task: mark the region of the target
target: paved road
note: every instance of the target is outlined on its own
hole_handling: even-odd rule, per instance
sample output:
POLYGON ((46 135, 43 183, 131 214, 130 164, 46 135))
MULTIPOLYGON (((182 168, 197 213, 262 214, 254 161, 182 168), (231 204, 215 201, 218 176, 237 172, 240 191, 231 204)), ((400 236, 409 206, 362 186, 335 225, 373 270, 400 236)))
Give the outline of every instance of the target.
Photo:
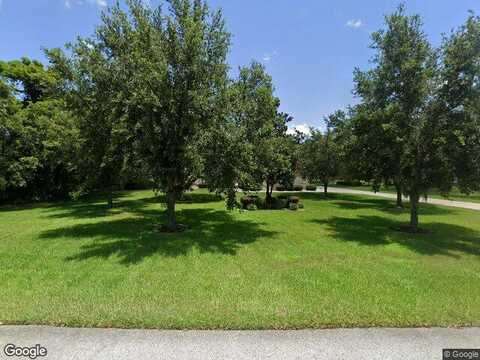
MULTIPOLYGON (((480 211, 480 203, 464 202, 458 201, 454 201, 445 199, 429 198, 426 200, 422 198, 421 202, 438 205, 453 207, 461 208, 480 211)), ((358 190, 343 188, 338 188, 332 187, 329 191, 336 193, 341 193, 354 194, 374 196, 386 198, 396 199, 396 194, 387 193, 379 192, 375 193, 371 191, 366 191, 358 190)))
POLYGON ((30 346, 39 344, 47 349, 47 357, 40 357, 36 359, 86 360, 123 359, 189 359, 223 360, 230 359, 240 360, 269 359, 315 359, 390 360, 442 359, 442 348, 480 348, 480 328, 450 329, 435 328, 429 329, 346 329, 287 331, 171 331, 137 330, 80 329, 30 326, 0 326, 1 359, 18 359, 6 357, 3 352, 5 344, 12 343, 18 346, 30 346))
MULTIPOLYGON (((426 203, 444 206, 454 207, 480 211, 480 203, 464 202, 458 201, 454 201, 443 199, 429 198, 426 200, 422 198, 420 202, 426 203)), ((344 188, 329 187, 329 192, 333 193, 350 194, 354 194, 372 196, 384 198, 396 199, 396 194, 387 193, 381 192, 374 193, 373 191, 367 191, 344 188)), ((320 188, 316 191, 302 191, 305 192, 321 192, 323 188, 320 188)), ((405 200, 409 200, 406 197, 405 200)))

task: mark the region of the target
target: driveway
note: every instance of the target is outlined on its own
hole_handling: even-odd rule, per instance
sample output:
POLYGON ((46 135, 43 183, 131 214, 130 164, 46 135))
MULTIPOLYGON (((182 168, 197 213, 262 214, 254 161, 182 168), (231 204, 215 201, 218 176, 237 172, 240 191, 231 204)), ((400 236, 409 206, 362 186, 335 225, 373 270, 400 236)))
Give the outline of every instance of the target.
POLYGON ((389 329, 385 328, 282 331, 175 331, 60 328, 32 326, 0 326, 1 359, 20 359, 15 357, 5 357, 4 346, 10 343, 21 347, 39 345, 47 349, 47 356, 36 359, 86 360, 163 359, 174 360, 179 359, 234 360, 275 359, 317 359, 388 360, 410 360, 442 359, 442 349, 455 348, 471 349, 480 347, 480 328, 448 329, 444 328, 414 329, 389 329))

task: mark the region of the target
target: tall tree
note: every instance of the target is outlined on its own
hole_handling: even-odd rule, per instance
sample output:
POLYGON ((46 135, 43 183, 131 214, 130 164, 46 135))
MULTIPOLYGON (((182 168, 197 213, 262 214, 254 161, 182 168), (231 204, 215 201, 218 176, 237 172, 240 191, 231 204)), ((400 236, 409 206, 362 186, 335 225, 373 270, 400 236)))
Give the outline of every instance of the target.
MULTIPOLYGON (((438 188, 447 194, 456 180, 472 184, 475 177, 466 174, 476 174, 474 161, 460 161, 459 154, 475 159, 478 158, 476 146, 478 129, 474 129, 474 117, 460 117, 470 121, 458 121, 457 112, 465 107, 458 108, 445 105, 451 93, 453 81, 445 77, 454 76, 463 89, 474 88, 475 76, 471 73, 469 82, 465 82, 462 66, 454 66, 448 55, 448 49, 457 56, 461 56, 458 48, 453 50, 456 39, 444 44, 443 73, 438 71, 437 59, 421 28, 422 24, 420 16, 406 16, 403 4, 394 14, 386 17, 386 29, 373 34, 374 48, 378 51, 374 60, 375 68, 366 74, 357 74, 357 91, 365 100, 369 121, 378 121, 379 125, 373 127, 379 130, 380 137, 388 142, 381 144, 390 148, 385 155, 397 162, 396 171, 403 192, 410 197, 410 231, 418 232, 418 207, 420 195, 427 194, 432 187, 438 188), (469 138, 469 147, 464 141, 469 138)), ((476 54, 474 50, 469 56, 472 62, 471 70, 475 71, 476 54)), ((461 29, 455 36, 459 37, 466 29, 461 29)), ((475 98, 475 92, 469 91, 470 95, 475 98)), ((461 99, 468 103, 466 96, 461 99)))
POLYGON ((263 65, 254 61, 247 67, 240 68, 238 79, 231 82, 228 93, 228 106, 224 106, 224 113, 214 130, 209 132, 209 140, 203 153, 208 157, 205 162, 205 174, 211 189, 227 193, 229 208, 235 204, 235 193, 238 186, 247 191, 253 188, 257 188, 265 182, 266 186, 266 203, 267 207, 271 205, 273 187, 277 182, 290 176, 293 172, 294 165, 292 157, 293 151, 293 141, 286 134, 288 128, 287 123, 292 120, 288 114, 278 113, 279 100, 274 95, 274 89, 271 77, 267 74, 263 65))
POLYGON ((338 111, 324 119, 325 125, 325 132, 312 129, 312 135, 301 145, 301 172, 303 176, 311 182, 323 182, 325 198, 328 196, 328 187, 331 180, 338 175, 340 167, 340 148, 336 138, 337 136, 336 125, 344 122, 345 115, 342 111, 338 111))
POLYGON ((62 95, 58 91, 59 80, 53 71, 37 61, 24 58, 20 61, 0 62, 0 152, 0 190, 3 190, 0 198, 12 200, 19 199, 48 199, 67 196, 77 185, 75 158, 77 153, 78 133, 74 117, 66 108, 62 95))
POLYGON ((111 60, 104 43, 93 39, 79 39, 75 44, 66 44, 72 56, 68 56, 58 49, 48 50, 47 54, 52 62, 55 70, 63 80, 63 91, 69 109, 77 115, 80 138, 80 156, 78 166, 80 170, 82 191, 99 190, 107 192, 107 204, 109 208, 113 208, 113 191, 121 186, 124 179, 124 175, 133 161, 132 156, 133 150, 134 134, 129 130, 127 120, 121 104, 125 104, 126 94, 122 91, 124 78, 119 75, 121 63, 111 60))
POLYGON ((274 96, 274 88, 271 76, 267 74, 264 65, 254 61, 247 67, 241 68, 237 80, 233 83, 231 92, 232 100, 232 121, 240 129, 248 157, 244 158, 245 164, 241 186, 245 189, 257 187, 265 182, 267 183, 266 198, 267 207, 271 202, 271 192, 273 188, 271 181, 275 181, 281 170, 277 166, 284 168, 285 163, 283 144, 279 138, 284 136, 287 130, 285 123, 289 118, 278 113, 279 99, 274 96))
POLYGON ((177 224, 175 206, 178 198, 200 176, 202 165, 200 147, 202 134, 207 131, 221 106, 222 94, 225 90, 228 69, 226 59, 230 37, 225 28, 221 12, 210 12, 205 2, 200 0, 167 0, 168 14, 163 14, 160 7, 154 10, 146 6, 139 0, 128 0, 129 13, 123 11, 118 4, 102 16, 102 23, 95 34, 98 46, 115 68, 116 84, 120 84, 115 91, 117 96, 107 101, 127 117, 131 131, 135 134, 140 151, 148 163, 158 189, 166 192, 167 212, 166 230, 176 231, 183 227, 177 224))
MULTIPOLYGON (((442 118, 444 125, 448 130, 444 135, 446 140, 444 150, 447 159, 451 160, 447 168, 452 172, 448 179, 453 179, 462 191, 467 194, 479 189, 480 185, 480 18, 471 12, 466 22, 444 39, 441 49, 442 59, 438 79, 438 95, 433 102, 433 114, 442 118)), ((451 184, 447 182, 445 190, 449 190, 451 184)))
MULTIPOLYGON (((373 47, 377 52, 372 62, 377 66, 372 70, 364 73, 356 71, 356 92, 365 100, 367 114, 370 121, 376 123, 367 125, 370 129, 374 128, 382 142, 374 141, 374 146, 380 145, 383 151, 372 152, 372 146, 367 147, 370 156, 377 157, 379 168, 374 169, 375 181, 385 177, 393 179, 398 191, 398 202, 401 198, 400 189, 410 195, 411 209, 411 227, 416 230, 418 222, 417 208, 420 193, 425 189, 419 189, 417 180, 412 181, 413 178, 418 179, 418 174, 407 162, 408 155, 416 152, 419 139, 418 135, 422 126, 422 112, 426 103, 433 68, 432 60, 433 56, 431 48, 421 28, 422 24, 419 16, 406 16, 404 5, 400 5, 397 11, 385 19, 387 29, 378 31, 372 35, 373 47)), ((367 135, 367 141, 371 139, 372 132, 363 133, 367 135)), ((419 159, 416 154, 411 160, 419 159)), ((417 160, 415 168, 419 168, 417 160)))

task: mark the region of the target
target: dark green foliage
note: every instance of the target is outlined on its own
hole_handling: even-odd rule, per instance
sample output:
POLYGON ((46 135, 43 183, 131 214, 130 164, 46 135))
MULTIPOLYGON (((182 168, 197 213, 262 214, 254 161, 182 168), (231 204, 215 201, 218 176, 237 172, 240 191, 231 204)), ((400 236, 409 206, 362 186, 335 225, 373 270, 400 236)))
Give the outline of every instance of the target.
POLYGON ((61 95, 58 91, 58 79, 52 70, 44 67, 41 63, 24 58, 20 61, 0 62, 0 201, 32 200, 64 198, 77 187, 76 157, 78 153, 78 131, 74 117, 67 109, 61 95))
POLYGON ((304 187, 300 185, 296 185, 298 186, 294 186, 293 189, 295 191, 303 191, 304 189, 304 187))
POLYGON ((326 131, 323 133, 319 131, 312 129, 312 133, 301 146, 300 169, 302 176, 312 182, 321 182, 324 186, 325 196, 327 193, 329 184, 332 178, 336 176, 339 172, 341 155, 340 144, 337 140, 337 134, 336 127, 337 123, 341 123, 345 115, 343 112, 339 111, 324 119, 326 126, 326 131))
POLYGON ((240 202, 241 203, 243 208, 245 209, 250 205, 255 204, 256 200, 256 198, 251 196, 247 196, 249 195, 241 197, 240 202))
POLYGON ((316 191, 317 187, 318 186, 312 185, 307 185, 306 188, 307 191, 316 191))
POLYGON ((276 191, 285 191, 286 189, 286 187, 282 185, 278 185, 275 187, 276 191))
POLYGON ((282 198, 276 197, 277 198, 272 198, 272 209, 279 210, 287 208, 288 204, 288 200, 286 198, 282 198))
POLYGON ((289 205, 289 210, 291 210, 295 211, 299 209, 299 204, 297 203, 290 202, 289 205))
POLYGON ((456 181, 466 193, 476 188, 480 182, 479 160, 480 156, 480 144, 478 72, 480 61, 480 20, 472 15, 465 25, 445 40, 439 55, 431 48, 422 29, 422 21, 418 15, 406 16, 404 6, 400 6, 394 14, 386 17, 386 29, 373 34, 373 47, 377 52, 373 60, 375 67, 367 72, 356 71, 356 92, 364 101, 356 109, 352 123, 355 142, 351 152, 359 154, 357 162, 363 173, 370 175, 376 189, 383 182, 393 182, 397 190, 397 198, 401 202, 401 193, 408 195, 410 200, 410 226, 414 232, 418 226, 418 205, 420 196, 428 193, 431 188, 438 188, 444 193, 448 193, 456 181))
POLYGON ((358 180, 338 180, 334 183, 337 185, 344 186, 352 186, 356 187, 358 186, 362 186, 362 182, 358 180))
POLYGON ((298 203, 300 202, 300 198, 296 196, 290 196, 288 199, 289 203, 299 204, 298 203))

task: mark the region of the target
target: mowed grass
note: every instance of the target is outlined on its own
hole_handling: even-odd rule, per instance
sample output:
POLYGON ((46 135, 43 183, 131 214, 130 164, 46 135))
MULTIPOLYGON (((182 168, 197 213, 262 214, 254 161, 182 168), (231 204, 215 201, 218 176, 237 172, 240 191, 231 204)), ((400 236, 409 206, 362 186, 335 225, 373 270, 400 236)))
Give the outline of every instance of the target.
MULTIPOLYGON (((446 196, 441 195, 438 189, 433 189, 428 193, 428 198, 441 199, 456 201, 465 202, 480 203, 480 192, 474 192, 470 194, 465 194, 460 191, 457 187, 453 187, 452 191, 446 196)), ((334 187, 347 188, 356 190, 369 191, 373 192, 371 185, 352 186, 338 185, 331 185, 334 187)), ((389 193, 396 194, 396 189, 392 186, 382 186, 379 191, 389 193)))
POLYGON ((119 194, 115 209, 108 211, 102 199, 86 201, 0 208, 0 322, 12 324, 44 324, 68 326, 197 329, 269 329, 380 326, 461 326, 480 325, 480 212, 422 205, 420 223, 431 233, 415 235, 398 232, 394 229, 408 220, 408 211, 398 211, 390 200, 344 195, 333 195, 326 201, 321 194, 301 194, 306 208, 297 212, 287 211, 226 212, 222 201, 209 194, 200 192, 191 194, 178 207, 178 218, 191 228, 182 234, 164 234, 156 230, 164 218, 162 206, 149 190, 119 194))

